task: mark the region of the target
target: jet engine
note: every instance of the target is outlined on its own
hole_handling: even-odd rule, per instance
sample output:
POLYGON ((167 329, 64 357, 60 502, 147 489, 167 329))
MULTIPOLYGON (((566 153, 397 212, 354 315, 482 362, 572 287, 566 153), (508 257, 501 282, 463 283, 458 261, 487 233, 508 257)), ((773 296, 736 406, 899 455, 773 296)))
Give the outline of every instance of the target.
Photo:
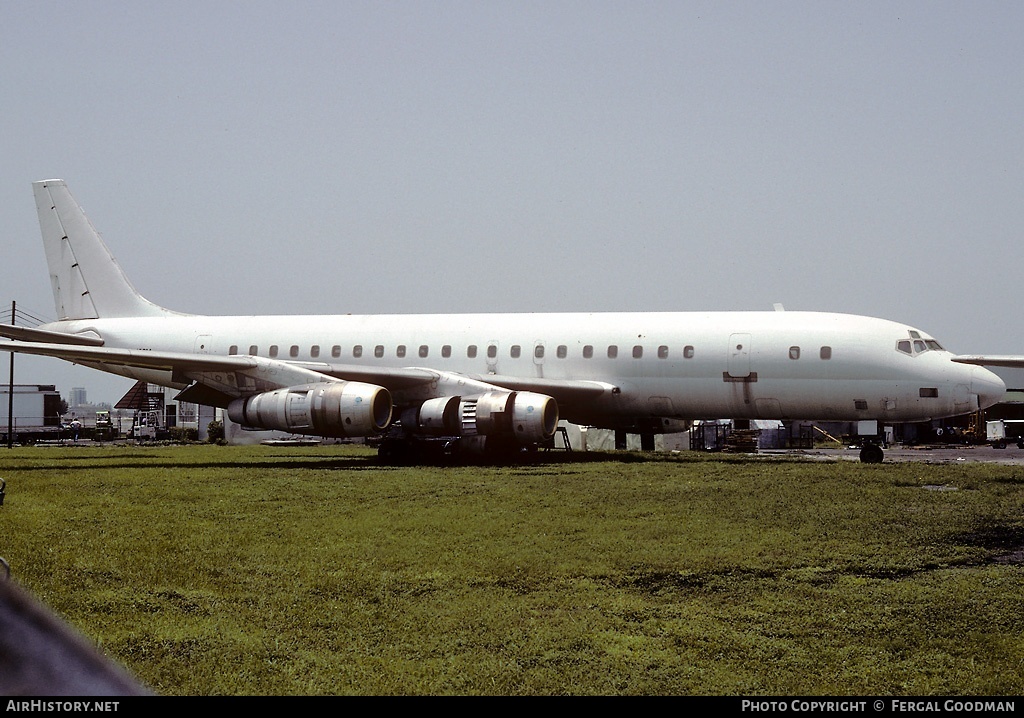
POLYGON ((401 416, 402 425, 406 432, 433 436, 490 437, 513 440, 517 443, 526 445, 546 441, 554 435, 559 417, 557 403, 552 397, 532 392, 493 391, 469 397, 446 397, 431 399, 416 407, 405 410, 401 416))
POLYGON ((462 418, 464 433, 481 435, 514 437, 517 442, 527 444, 545 441, 554 435, 559 418, 557 404, 552 397, 531 392, 496 392, 487 392, 481 396, 462 400, 462 418))
POLYGON ((458 436, 461 432, 460 408, 462 400, 460 396, 454 396, 430 399, 417 406, 406 409, 401 413, 400 420, 403 428, 409 433, 420 433, 432 436, 458 436))
POLYGON ((390 425, 392 414, 392 399, 388 390, 380 386, 358 382, 341 381, 316 383, 280 389, 232 401, 228 408, 228 415, 232 421, 253 428, 281 430, 293 433, 330 437, 361 437, 380 433, 390 425))

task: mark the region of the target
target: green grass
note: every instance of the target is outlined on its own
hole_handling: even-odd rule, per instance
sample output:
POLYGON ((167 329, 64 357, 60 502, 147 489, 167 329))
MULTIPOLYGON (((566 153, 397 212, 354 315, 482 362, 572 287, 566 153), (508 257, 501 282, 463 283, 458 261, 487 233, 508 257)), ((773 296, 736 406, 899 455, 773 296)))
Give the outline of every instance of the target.
POLYGON ((43 447, 0 451, 0 476, 7 481, 7 498, 0 512, 0 552, 20 582, 159 694, 415 694, 1018 695, 1024 692, 1024 569, 1013 554, 1024 546, 1024 468, 972 463, 965 465, 827 463, 689 455, 642 460, 633 454, 596 461, 551 460, 517 467, 394 468, 378 466, 364 448, 186 447, 43 447))

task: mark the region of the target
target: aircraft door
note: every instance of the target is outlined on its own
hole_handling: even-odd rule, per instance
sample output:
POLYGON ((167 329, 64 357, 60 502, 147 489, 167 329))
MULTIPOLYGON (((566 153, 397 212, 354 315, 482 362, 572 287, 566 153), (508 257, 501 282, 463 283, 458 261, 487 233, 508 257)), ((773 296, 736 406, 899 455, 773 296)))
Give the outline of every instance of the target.
POLYGON ((212 342, 212 335, 204 334, 198 336, 197 334, 194 345, 194 353, 199 354, 209 354, 212 342))
POLYGON ((486 350, 486 358, 487 370, 489 374, 497 374, 498 350, 498 344, 497 340, 490 340, 486 350))
POLYGON ((970 387, 965 384, 957 384, 954 389, 954 410, 960 413, 966 413, 978 410, 979 406, 978 395, 971 393, 970 387))
POLYGON ((728 351, 728 373, 731 378, 744 378, 751 376, 750 361, 750 349, 751 335, 748 333, 738 333, 730 335, 728 351))

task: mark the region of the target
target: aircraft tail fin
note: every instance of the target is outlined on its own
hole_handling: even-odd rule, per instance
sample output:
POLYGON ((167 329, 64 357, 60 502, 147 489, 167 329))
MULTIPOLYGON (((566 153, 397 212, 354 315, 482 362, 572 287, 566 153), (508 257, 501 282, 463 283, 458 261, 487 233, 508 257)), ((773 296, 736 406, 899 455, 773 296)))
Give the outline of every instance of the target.
POLYGON ((62 180, 52 179, 34 182, 33 187, 58 319, 62 320, 166 315, 167 311, 142 297, 128 279, 91 223, 62 180))

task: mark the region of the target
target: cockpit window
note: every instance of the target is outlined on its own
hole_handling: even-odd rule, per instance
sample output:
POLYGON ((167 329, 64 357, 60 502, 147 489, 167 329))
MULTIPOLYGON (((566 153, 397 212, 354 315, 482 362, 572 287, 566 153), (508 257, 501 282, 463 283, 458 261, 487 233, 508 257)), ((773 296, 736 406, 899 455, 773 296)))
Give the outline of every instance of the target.
POLYGON ((912 330, 907 330, 911 339, 901 339, 897 341, 896 347, 899 352, 914 356, 930 351, 946 351, 938 342, 933 339, 922 337, 920 332, 912 330))

